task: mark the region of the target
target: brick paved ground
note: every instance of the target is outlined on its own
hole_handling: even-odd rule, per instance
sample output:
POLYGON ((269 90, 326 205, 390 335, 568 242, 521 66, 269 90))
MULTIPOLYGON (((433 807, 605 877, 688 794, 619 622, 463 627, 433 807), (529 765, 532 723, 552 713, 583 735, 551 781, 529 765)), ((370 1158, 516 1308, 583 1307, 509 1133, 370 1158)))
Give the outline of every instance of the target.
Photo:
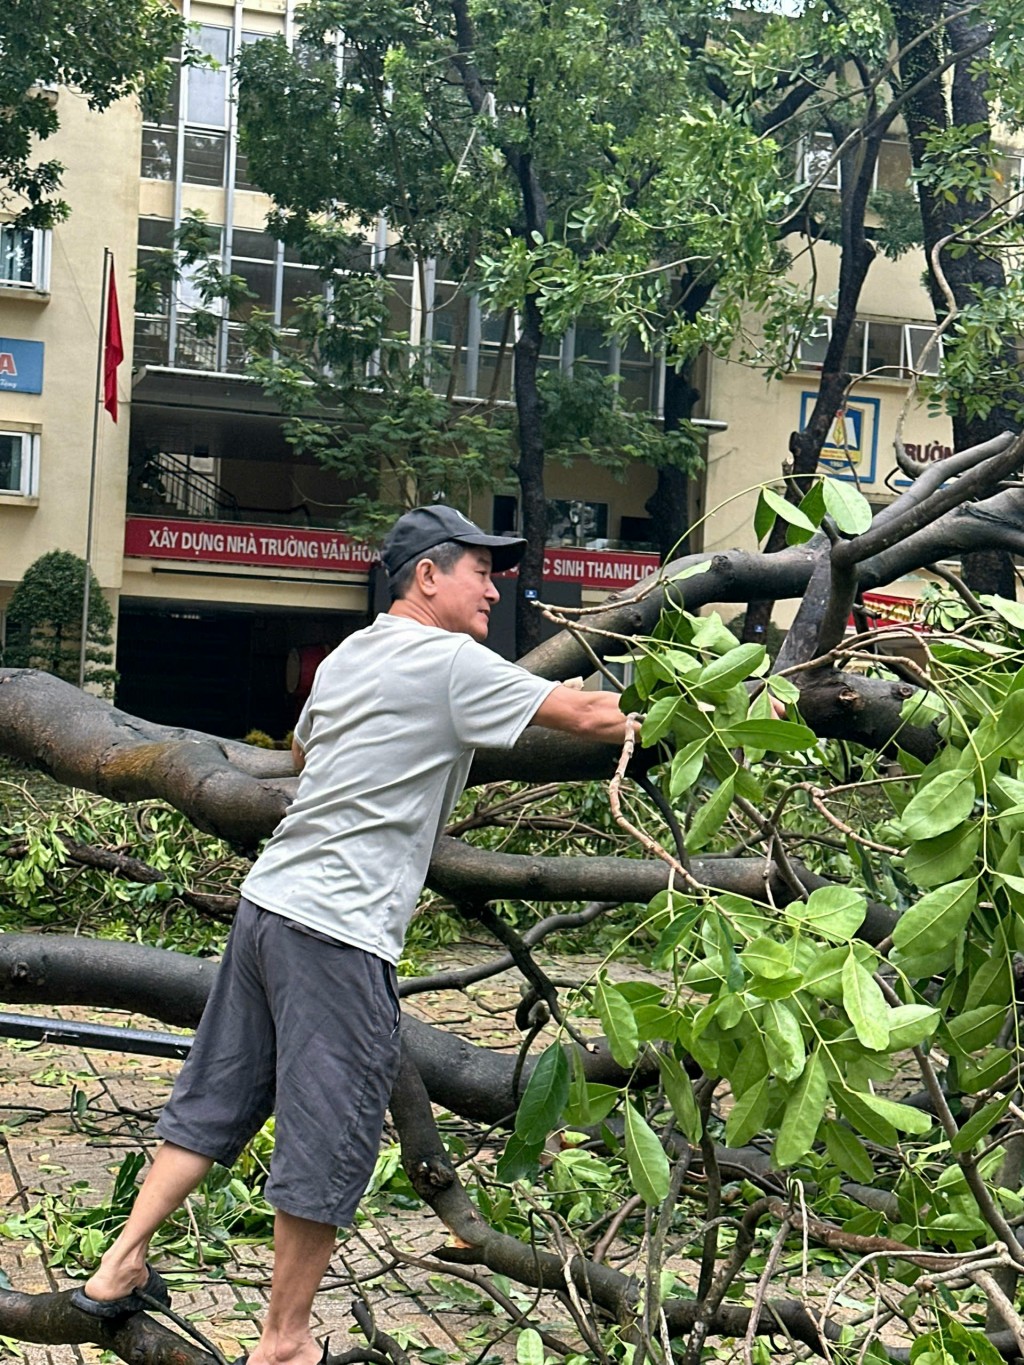
MULTIPOLYGON (((152 1148, 151 1125, 177 1071, 177 1062, 61 1046, 0 1041, 0 1224, 35 1207, 44 1191, 66 1196, 73 1182, 88 1182, 84 1202, 97 1205, 108 1200, 115 1172, 128 1153, 152 1148)), ((467 1335, 474 1328, 485 1333, 477 1345, 500 1338, 507 1321, 484 1310, 465 1312, 455 1295, 444 1292, 426 1271, 407 1266, 379 1274, 388 1261, 388 1237, 405 1252, 422 1257, 445 1240, 444 1231, 431 1214, 389 1206, 382 1216, 371 1214, 340 1245, 316 1307, 316 1335, 332 1334, 335 1351, 352 1346, 352 1278, 377 1274, 367 1294, 385 1330, 408 1329, 422 1346, 432 1345, 452 1352, 452 1361, 463 1359, 467 1335)), ((230 1247, 230 1259, 224 1267, 197 1268, 166 1256, 156 1261, 173 1289, 175 1310, 192 1321, 231 1361, 252 1343, 267 1297, 269 1254, 265 1245, 241 1244, 230 1247)), ((472 1004, 465 996, 418 997, 405 1008, 493 1046, 515 1049, 519 1039, 507 1011, 518 1001, 518 979, 508 976, 475 988, 472 1004)), ((46 1236, 0 1236, 0 1267, 15 1290, 32 1293, 69 1288, 74 1281, 67 1270, 49 1265, 46 1236)), ((100 1365, 111 1360, 94 1347, 9 1345, 0 1342, 0 1361, 21 1357, 27 1365, 100 1365)), ((155 1021, 74 1009, 39 1010, 35 1013, 160 1029, 155 1021)), ((515 1332, 510 1340, 496 1345, 494 1354, 513 1360, 515 1332)), ((586 965, 576 963, 572 975, 586 977, 586 965)), ((460 965, 448 953, 444 967, 460 965)))

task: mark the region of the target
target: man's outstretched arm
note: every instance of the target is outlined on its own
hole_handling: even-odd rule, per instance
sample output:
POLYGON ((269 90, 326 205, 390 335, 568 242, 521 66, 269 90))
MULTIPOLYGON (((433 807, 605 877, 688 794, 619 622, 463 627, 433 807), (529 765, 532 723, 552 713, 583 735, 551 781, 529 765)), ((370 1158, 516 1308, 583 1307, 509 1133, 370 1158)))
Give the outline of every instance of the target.
POLYGON ((566 732, 597 742, 620 745, 624 742, 626 731, 626 717, 620 709, 618 695, 610 692, 598 691, 584 691, 561 685, 548 694, 534 715, 531 724, 566 732))

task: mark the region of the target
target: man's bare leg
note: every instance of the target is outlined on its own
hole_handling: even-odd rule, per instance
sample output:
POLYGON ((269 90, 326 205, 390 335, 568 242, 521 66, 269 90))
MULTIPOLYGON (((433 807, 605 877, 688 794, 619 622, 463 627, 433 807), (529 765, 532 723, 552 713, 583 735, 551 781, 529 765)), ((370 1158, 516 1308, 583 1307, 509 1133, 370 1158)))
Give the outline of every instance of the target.
POLYGON ((214 1164, 211 1159, 170 1143, 164 1143, 158 1148, 123 1230, 103 1256, 99 1267, 83 1288, 89 1298, 101 1301, 119 1298, 142 1286, 147 1280, 146 1256, 150 1240, 161 1223, 184 1202, 214 1164))
POLYGON ((335 1226, 311 1221, 278 1210, 275 1218, 274 1241, 274 1265, 270 1301, 259 1344, 249 1355, 250 1365, 318 1365, 322 1351, 312 1336, 310 1322, 314 1298, 329 1264, 335 1243, 336 1231, 335 1226))

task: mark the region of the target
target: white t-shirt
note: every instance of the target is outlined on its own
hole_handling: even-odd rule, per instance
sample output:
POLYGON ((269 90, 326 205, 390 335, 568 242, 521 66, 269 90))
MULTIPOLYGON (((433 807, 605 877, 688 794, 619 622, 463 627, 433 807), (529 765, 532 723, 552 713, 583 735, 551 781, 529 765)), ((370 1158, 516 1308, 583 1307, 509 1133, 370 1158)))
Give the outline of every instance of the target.
POLYGON ((435 843, 466 782, 475 747, 512 747, 556 683, 536 677, 466 636, 383 613, 368 627, 347 638, 320 666, 294 734, 306 754, 296 798, 242 885, 242 893, 260 907, 396 963, 425 878, 435 843))

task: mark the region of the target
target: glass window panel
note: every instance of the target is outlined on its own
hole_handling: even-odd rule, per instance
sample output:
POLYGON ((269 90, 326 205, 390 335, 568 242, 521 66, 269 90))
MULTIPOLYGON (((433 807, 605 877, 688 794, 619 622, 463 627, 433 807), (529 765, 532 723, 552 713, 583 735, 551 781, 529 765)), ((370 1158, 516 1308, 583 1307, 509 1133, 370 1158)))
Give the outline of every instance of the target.
POLYGON ((154 128, 144 127, 142 135, 140 174, 142 178, 164 181, 174 180, 177 137, 176 130, 164 127, 154 128))
POLYGON ((229 59, 230 29, 201 25, 197 44, 201 51, 219 64, 216 68, 196 67, 187 68, 188 93, 187 122, 226 127, 226 107, 228 88, 228 75, 226 67, 229 59))
POLYGON ((829 133, 814 133, 804 145, 803 166, 803 179, 816 184, 816 188, 838 190, 840 186, 839 178, 840 172, 838 162, 826 170, 835 152, 835 146, 829 133), (819 181, 818 176, 825 177, 819 181))
POLYGON ((248 172, 248 158, 245 153, 237 150, 235 166, 235 185, 238 190, 258 190, 257 186, 250 180, 248 172))
MULTIPOLYGON (((561 364, 562 344, 562 338, 545 335, 541 337, 540 352, 540 357, 545 360, 553 361, 557 365, 561 364)), ((551 368, 550 364, 545 368, 551 368)))
POLYGON ((220 133, 206 134, 187 132, 184 139, 183 180, 188 183, 221 187, 225 179, 225 135, 220 133))
POLYGON ((137 317, 135 324, 133 358, 134 364, 166 365, 168 361, 168 325, 165 319, 150 317, 137 317))
POLYGON ((273 312, 274 304, 274 287, 275 267, 272 263, 232 260, 232 273, 241 276, 245 281, 248 288, 256 297, 242 299, 233 311, 235 317, 241 320, 248 319, 256 308, 266 312, 273 312))
POLYGON ((621 369, 618 390, 620 401, 627 406, 646 410, 652 406, 652 368, 648 366, 623 365, 621 369))
POLYGON ((609 342, 599 329, 578 323, 575 330, 575 348, 574 353, 576 358, 584 357, 589 361, 607 364, 609 357, 609 342))
POLYGON ((842 359, 841 364, 842 368, 854 376, 862 373, 865 368, 865 351, 866 323, 862 320, 856 320, 851 328, 842 359))
POLYGON ((814 330, 807 334, 801 339, 799 347, 799 363, 804 366, 819 368, 823 366, 831 334, 831 324, 830 319, 824 318, 815 323, 814 330))
POLYGON ((0 433, 0 490, 11 492, 21 492, 22 461, 24 438, 21 434, 7 433, 0 433))
POLYGON ((147 124, 159 125, 165 128, 175 128, 179 119, 181 91, 181 69, 175 71, 168 90, 165 102, 159 109, 144 106, 144 119, 147 124))
POLYGON ((934 328, 929 326, 906 325, 905 330, 909 365, 915 372, 933 375, 938 373, 942 355, 942 345, 941 338, 925 355, 925 349, 934 334, 934 328))
MULTIPOLYGON (((190 265, 182 265, 179 285, 180 311, 186 312, 196 309, 203 309, 209 312, 222 312, 224 301, 220 299, 214 299, 208 304, 204 303, 196 278, 202 270, 202 264, 197 262, 190 265)), ((221 263, 222 239, 222 227, 210 225, 209 229, 214 245, 210 252, 210 259, 217 263, 221 263)))
POLYGON ((413 263, 411 257, 403 247, 396 245, 391 245, 386 248, 384 263, 385 274, 403 277, 411 277, 413 273, 413 263))
POLYGON ((620 353, 624 361, 645 361, 650 363, 651 358, 650 353, 646 351, 642 342, 639 337, 632 335, 625 340, 620 342, 620 353))
POLYGON ((882 323, 872 321, 867 324, 867 368, 871 371, 882 371, 890 377, 894 377, 900 372, 901 356, 902 327, 895 323, 882 323))
POLYGON ((392 278, 386 298, 390 320, 388 331, 393 335, 398 334, 409 336, 411 329, 411 282, 392 278))
POLYGON ((882 190, 901 191, 907 189, 912 167, 909 145, 902 141, 883 141, 880 147, 876 171, 876 187, 882 190))
POLYGON ((435 291, 433 306, 433 339, 437 344, 454 345, 458 334, 464 344, 466 328, 466 297, 453 285, 440 285, 435 291))
POLYGON ((507 312, 502 314, 481 314, 480 325, 481 341, 500 345, 504 340, 507 347, 512 343, 513 335, 510 317, 507 312))
POLYGON ((498 362, 498 351, 481 351, 479 359, 477 387, 477 396, 490 399, 493 388, 495 399, 510 399, 512 391, 512 372, 511 357, 508 351, 503 355, 499 371, 498 362))
POLYGON ((140 246, 167 249, 171 248, 174 243, 173 223, 170 219, 154 218, 139 218, 138 223, 138 241, 140 246))
POLYGON ((35 254, 36 242, 34 230, 30 228, 19 228, 8 224, 0 228, 0 282, 11 284, 20 284, 31 285, 34 278, 35 254))
MULTIPOLYGON (((151 315, 165 316, 169 313, 170 285, 168 280, 159 278, 151 292, 147 286, 144 298, 141 282, 136 301, 136 310, 151 315)), ((141 273, 153 267, 159 257, 156 251, 140 250, 137 256, 137 265, 141 273)))
POLYGON ((232 256, 267 261, 272 261, 276 258, 277 241, 267 233, 243 229, 235 227, 232 236, 232 256))
POLYGON ((291 266, 285 266, 283 274, 282 310, 286 318, 298 301, 313 295, 323 295, 324 286, 317 271, 313 269, 291 266))

